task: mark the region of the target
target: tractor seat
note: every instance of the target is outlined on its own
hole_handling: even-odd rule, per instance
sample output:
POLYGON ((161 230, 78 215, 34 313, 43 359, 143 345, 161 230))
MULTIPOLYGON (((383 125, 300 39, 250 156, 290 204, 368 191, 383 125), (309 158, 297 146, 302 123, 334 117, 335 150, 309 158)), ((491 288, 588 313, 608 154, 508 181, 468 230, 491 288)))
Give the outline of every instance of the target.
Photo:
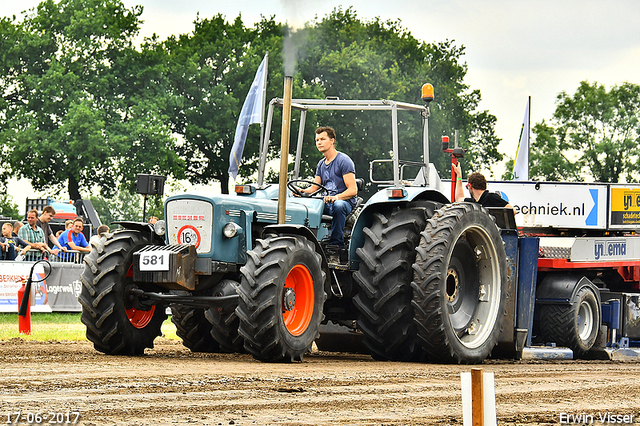
MULTIPOLYGON (((359 196, 356 196, 356 204, 351 211, 347 216, 347 222, 351 215, 355 213, 358 209, 364 202, 363 198, 359 196)), ((364 191, 364 180, 361 178, 356 178, 356 183, 358 192, 364 191)), ((333 218, 331 215, 327 215, 323 214, 321 220, 322 223, 332 223, 333 218)))

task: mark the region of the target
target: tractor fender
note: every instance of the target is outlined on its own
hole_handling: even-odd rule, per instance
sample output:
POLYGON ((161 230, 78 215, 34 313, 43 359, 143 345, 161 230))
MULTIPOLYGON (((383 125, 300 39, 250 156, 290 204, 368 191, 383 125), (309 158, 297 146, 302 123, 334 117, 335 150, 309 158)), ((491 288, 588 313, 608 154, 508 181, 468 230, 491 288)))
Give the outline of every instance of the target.
POLYGON ((111 224, 116 224, 121 226, 126 229, 137 231, 141 232, 144 235, 151 235, 152 239, 155 244, 166 244, 164 237, 158 235, 154 232, 154 228, 151 224, 143 222, 125 221, 116 221, 111 224))
POLYGON ((349 259, 355 261, 356 265, 352 264, 352 268, 357 265, 359 259, 356 254, 356 250, 364 245, 363 228, 372 226, 373 220, 373 215, 378 212, 391 206, 398 206, 402 207, 412 202, 420 200, 425 201, 432 201, 444 204, 450 204, 449 199, 439 191, 432 188, 416 187, 405 187, 406 196, 402 198, 391 198, 387 195, 386 188, 374 194, 364 206, 359 214, 352 230, 349 248, 349 259))
POLYGON ((536 300, 536 304, 572 304, 576 302, 576 295, 579 290, 585 286, 590 288, 593 292, 598 302, 599 306, 601 302, 599 289, 585 276, 578 274, 549 274, 537 285, 536 300))
POLYGON ((277 224, 275 225, 269 225, 264 227, 261 237, 263 237, 267 234, 272 233, 286 235, 299 235, 305 237, 314 244, 316 251, 322 256, 322 263, 321 267, 325 273, 327 278, 325 282, 325 291, 328 295, 331 294, 330 282, 331 284, 330 272, 326 255, 315 235, 310 229, 302 225, 282 224, 277 224))
POLYGON ((375 193, 367 202, 364 207, 366 207, 377 204, 381 204, 409 202, 416 200, 422 200, 435 201, 444 204, 450 203, 450 200, 441 192, 433 188, 408 186, 401 188, 404 196, 400 198, 391 198, 388 193, 388 191, 396 188, 384 188, 375 193))

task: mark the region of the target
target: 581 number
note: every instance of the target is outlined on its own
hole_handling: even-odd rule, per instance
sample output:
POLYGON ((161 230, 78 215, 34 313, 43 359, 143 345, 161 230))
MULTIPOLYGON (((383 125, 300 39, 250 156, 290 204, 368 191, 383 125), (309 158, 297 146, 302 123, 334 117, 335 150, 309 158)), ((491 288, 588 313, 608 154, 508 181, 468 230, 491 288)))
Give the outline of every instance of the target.
POLYGON ((169 258, 170 252, 166 251, 152 251, 154 252, 142 253, 140 254, 139 267, 140 271, 169 271, 169 258))
POLYGON ((143 265, 164 265, 164 258, 163 256, 159 256, 154 254, 155 255, 143 255, 141 261, 143 265))

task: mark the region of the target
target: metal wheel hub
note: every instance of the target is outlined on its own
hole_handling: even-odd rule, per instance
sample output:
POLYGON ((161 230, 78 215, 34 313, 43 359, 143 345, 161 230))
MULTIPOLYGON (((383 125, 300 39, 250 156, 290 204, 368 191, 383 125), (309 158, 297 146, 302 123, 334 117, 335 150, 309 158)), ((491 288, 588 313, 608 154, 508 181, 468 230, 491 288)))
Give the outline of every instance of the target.
POLYGON ((584 302, 580 304, 578 311, 578 333, 580 337, 583 341, 587 340, 591 334, 594 326, 592 318, 593 318, 593 313, 590 303, 584 302))
POLYGON ((446 293, 447 301, 450 303, 454 302, 457 299, 459 290, 459 277, 457 272, 453 269, 449 269, 447 274, 446 283, 446 293))
POLYGON ((293 310, 295 306, 296 298, 294 289, 289 287, 285 287, 284 289, 283 300, 283 310, 285 311, 289 311, 293 310))

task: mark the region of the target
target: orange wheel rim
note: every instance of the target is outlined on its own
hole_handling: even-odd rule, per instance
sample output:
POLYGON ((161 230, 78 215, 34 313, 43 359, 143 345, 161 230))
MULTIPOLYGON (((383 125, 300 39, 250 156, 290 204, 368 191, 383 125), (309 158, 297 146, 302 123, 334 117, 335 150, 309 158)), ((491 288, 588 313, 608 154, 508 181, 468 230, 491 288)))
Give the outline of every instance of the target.
MULTIPOLYGON (((156 306, 152 306, 152 308, 148 311, 141 310, 133 308, 126 309, 126 313, 129 320, 132 325, 136 328, 141 329, 145 327, 150 323, 153 318, 156 306)), ((127 278, 133 278, 133 268, 131 264, 127 272, 127 278)))
POLYGON ((126 309, 127 316, 132 325, 136 328, 141 329, 147 326, 151 321, 153 317, 155 310, 155 305, 149 311, 145 311, 133 308, 126 309))
POLYGON ((285 311, 283 303, 283 319, 288 331, 294 336, 298 336, 304 333, 310 324, 314 309, 314 290, 313 279, 308 269, 302 265, 297 265, 292 268, 287 277, 285 283, 285 288, 291 288, 295 293, 295 304, 291 310, 285 311))

